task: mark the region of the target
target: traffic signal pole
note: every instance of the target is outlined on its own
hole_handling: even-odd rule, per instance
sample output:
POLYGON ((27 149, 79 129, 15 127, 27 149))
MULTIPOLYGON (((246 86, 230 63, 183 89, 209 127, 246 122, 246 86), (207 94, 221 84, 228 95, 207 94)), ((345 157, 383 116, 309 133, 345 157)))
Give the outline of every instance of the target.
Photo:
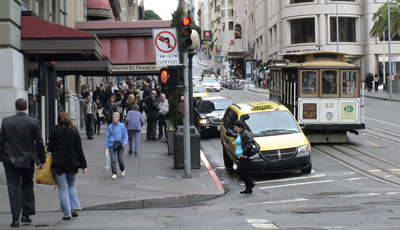
POLYGON ((183 120, 184 134, 184 167, 185 171, 183 177, 184 178, 191 178, 193 177, 191 173, 191 164, 190 143, 190 115, 192 112, 189 105, 190 101, 189 90, 189 78, 188 57, 188 53, 187 49, 183 52, 184 72, 184 104, 185 112, 183 120))

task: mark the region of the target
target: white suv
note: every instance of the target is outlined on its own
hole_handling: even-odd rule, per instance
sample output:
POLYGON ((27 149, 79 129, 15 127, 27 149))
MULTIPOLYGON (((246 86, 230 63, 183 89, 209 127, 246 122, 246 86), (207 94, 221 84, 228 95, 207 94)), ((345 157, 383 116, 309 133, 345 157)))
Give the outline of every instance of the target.
POLYGON ((220 90, 220 85, 217 80, 209 78, 204 78, 202 83, 204 88, 208 91, 215 91, 219 92, 220 90))

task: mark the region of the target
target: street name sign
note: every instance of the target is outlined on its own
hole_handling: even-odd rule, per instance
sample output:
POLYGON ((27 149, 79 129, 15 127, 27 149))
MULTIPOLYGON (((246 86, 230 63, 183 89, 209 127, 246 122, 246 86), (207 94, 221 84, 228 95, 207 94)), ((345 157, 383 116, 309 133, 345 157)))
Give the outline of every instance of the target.
POLYGON ((155 50, 156 66, 179 65, 178 41, 175 28, 170 28, 166 29, 153 29, 153 38, 155 50))

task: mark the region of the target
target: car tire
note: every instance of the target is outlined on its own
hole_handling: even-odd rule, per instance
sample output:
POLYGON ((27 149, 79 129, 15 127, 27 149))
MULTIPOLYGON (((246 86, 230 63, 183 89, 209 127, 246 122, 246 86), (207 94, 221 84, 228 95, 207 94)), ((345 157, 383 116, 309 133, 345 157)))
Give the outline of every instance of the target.
POLYGON ((224 145, 223 148, 223 155, 224 165, 226 169, 232 169, 233 167, 233 162, 230 158, 226 150, 225 149, 224 145))
POLYGON ((310 162, 310 164, 307 168, 301 169, 302 174, 307 174, 311 173, 312 169, 312 165, 310 162))

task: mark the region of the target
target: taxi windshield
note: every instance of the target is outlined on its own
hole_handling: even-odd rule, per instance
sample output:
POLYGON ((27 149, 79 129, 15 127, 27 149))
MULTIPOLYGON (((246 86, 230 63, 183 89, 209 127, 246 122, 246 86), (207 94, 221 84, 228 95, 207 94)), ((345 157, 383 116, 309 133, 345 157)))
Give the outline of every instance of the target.
POLYGON ((288 111, 267 111, 264 112, 249 114, 244 121, 246 125, 246 129, 250 132, 255 136, 260 136, 271 135, 292 133, 296 133, 300 132, 298 125, 294 119, 288 111))
POLYGON ((195 87, 197 86, 193 87, 193 93, 202 93, 207 91, 202 87, 195 87))

